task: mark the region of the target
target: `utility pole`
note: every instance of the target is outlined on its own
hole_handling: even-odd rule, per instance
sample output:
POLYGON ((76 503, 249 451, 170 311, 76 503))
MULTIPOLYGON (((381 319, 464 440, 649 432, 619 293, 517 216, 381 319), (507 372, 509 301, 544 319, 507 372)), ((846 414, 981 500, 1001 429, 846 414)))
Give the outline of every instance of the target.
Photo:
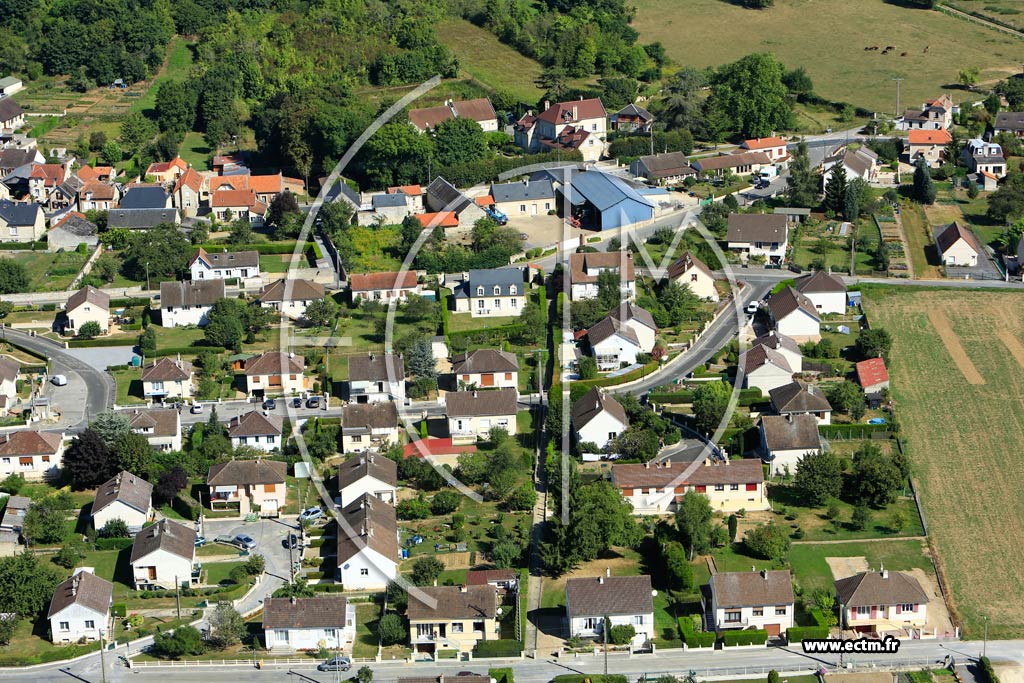
POLYGON ((181 619, 180 596, 180 583, 179 578, 176 574, 175 579, 176 602, 177 618, 179 620, 181 619))
POLYGON ((602 629, 604 645, 603 649, 604 659, 604 676, 607 677, 608 675, 608 632, 610 629, 610 619, 606 614, 603 621, 602 629))
POLYGON ((101 648, 100 650, 102 683, 106 683, 106 673, 104 653, 105 647, 104 636, 105 638, 105 630, 101 628, 99 632, 101 648))
POLYGON ((905 79, 901 77, 891 79, 896 82, 896 88, 897 92, 896 99, 896 107, 895 116, 899 117, 900 113, 900 90, 901 82, 905 79))
POLYGON ((984 615, 984 634, 982 655, 983 659, 987 654, 987 631, 988 617, 984 615))
POLYGON ((151 290, 150 289, 150 282, 149 263, 147 260, 146 265, 146 269, 147 287, 147 291, 151 290))

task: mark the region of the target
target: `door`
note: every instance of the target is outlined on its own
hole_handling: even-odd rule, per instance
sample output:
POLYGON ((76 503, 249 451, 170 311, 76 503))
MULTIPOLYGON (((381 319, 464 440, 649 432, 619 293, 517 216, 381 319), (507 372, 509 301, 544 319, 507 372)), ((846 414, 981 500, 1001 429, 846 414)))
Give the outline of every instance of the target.
POLYGON ((536 216, 538 213, 538 208, 537 204, 532 204, 531 207, 531 215, 536 216))
POLYGON ((156 573, 156 569, 154 566, 146 567, 147 572, 147 576, 148 580, 152 581, 156 580, 157 575, 156 573))

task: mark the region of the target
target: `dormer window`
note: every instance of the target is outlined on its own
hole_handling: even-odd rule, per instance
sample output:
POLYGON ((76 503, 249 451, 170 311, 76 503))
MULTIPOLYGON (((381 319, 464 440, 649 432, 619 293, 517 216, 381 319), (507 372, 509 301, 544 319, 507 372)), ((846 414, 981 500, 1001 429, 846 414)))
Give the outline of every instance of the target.
POLYGON ((477 296, 484 296, 484 289, 482 286, 478 286, 477 289, 477 296))
POLYGON ((517 295, 517 288, 514 284, 509 287, 509 296, 513 296, 517 295))
POLYGON ((493 292, 494 296, 498 296, 501 294, 501 290, 500 286, 496 285, 495 285, 493 289, 493 292))

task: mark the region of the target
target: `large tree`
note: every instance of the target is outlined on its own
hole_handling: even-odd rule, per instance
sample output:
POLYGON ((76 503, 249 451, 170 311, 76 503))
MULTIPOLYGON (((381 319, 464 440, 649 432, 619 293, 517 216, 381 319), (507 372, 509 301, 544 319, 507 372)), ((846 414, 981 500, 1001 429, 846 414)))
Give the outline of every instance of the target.
POLYGON ((806 143, 801 141, 793 153, 790 163, 790 172, 788 178, 787 198, 790 206, 810 208, 817 204, 818 186, 819 181, 818 176, 811 168, 808 149, 806 143))
POLYGON ((933 183, 928 169, 923 158, 919 158, 916 164, 913 179, 913 194, 916 201, 921 204, 930 205, 934 203, 936 196, 936 190, 933 183))
POLYGON ((712 433, 719 425, 725 416, 731 394, 730 385, 723 381, 703 382, 694 392, 693 400, 694 424, 696 429, 702 433, 712 433))
POLYGON ((800 457, 797 463, 794 484, 801 498, 805 500, 812 505, 819 506, 823 505, 832 499, 838 498, 842 489, 842 465, 838 458, 830 451, 808 452, 800 457))
POLYGON ((853 494, 859 503, 881 507, 893 502, 897 493, 903 485, 903 476, 897 464, 891 457, 884 455, 878 447, 871 443, 865 443, 854 455, 851 476, 853 494))
POLYGON ((706 553, 710 548, 710 542, 712 530, 712 518, 713 512, 707 496, 692 491, 685 493, 678 503, 675 519, 684 546, 691 561, 696 555, 706 553))
POLYGON ((790 128, 792 113, 792 107, 787 96, 787 89, 782 79, 785 73, 783 65, 770 53, 748 55, 733 63, 720 67, 712 78, 712 94, 721 112, 728 112, 735 129, 748 138, 769 136, 775 131, 790 128))
POLYGON ((113 446, 113 457, 115 464, 115 469, 122 471, 127 471, 143 477, 148 476, 152 463, 152 459, 155 451, 143 434, 128 432, 118 436, 113 446))
POLYGON ((0 612, 17 614, 21 618, 34 621, 51 600, 54 589, 62 579, 58 570, 47 563, 40 562, 37 556, 30 552, 22 552, 11 556, 0 558, 0 612))
POLYGON ((693 572, 685 549, 679 542, 670 542, 665 545, 663 551, 666 578, 670 588, 674 590, 685 592, 692 590, 693 586, 693 572))
POLYGON ((94 488, 108 479, 113 475, 113 465, 107 445, 99 434, 91 429, 87 429, 72 441, 65 451, 63 458, 63 466, 70 476, 72 487, 76 489, 87 489, 94 488))
POLYGON ((790 541, 787 531, 782 527, 774 523, 760 525, 746 532, 744 539, 744 545, 755 555, 768 560, 778 561, 784 558, 789 549, 790 541))
POLYGON ((276 196, 268 208, 266 219, 267 223, 276 226, 284 221, 286 217, 301 214, 301 210, 295 197, 290 191, 286 191, 276 196))
MULTIPOLYGON (((989 219, 998 223, 1004 223, 1018 220, 1024 216, 1024 172, 1016 170, 1008 173, 998 188, 989 196, 986 214, 989 219)), ((1023 84, 1024 79, 1019 79, 1023 84)))
POLYGON ((862 332, 856 343, 857 348, 863 358, 868 358, 883 357, 887 356, 891 348, 892 342, 892 337, 885 328, 871 328, 862 332))
POLYGON ((824 201, 823 202, 825 209, 838 216, 843 213, 848 177, 843 163, 837 163, 832 169, 825 187, 824 201))
POLYGON ((125 257, 123 268, 125 274, 135 280, 145 282, 148 278, 155 279, 159 277, 171 279, 177 279, 179 275, 185 272, 192 250, 189 239, 172 224, 161 224, 150 229, 133 232, 125 257))
POLYGON ((434 152, 437 163, 443 166, 475 161, 483 158, 488 154, 488 150, 485 136, 481 127, 477 122, 470 118, 459 117, 446 120, 437 125, 434 131, 434 152))
POLYGON ((119 412, 111 410, 106 410, 96 415, 89 424, 89 428, 98 434, 108 446, 112 446, 120 435, 130 432, 130 424, 127 415, 123 412, 119 412))
POLYGON ((10 259, 0 259, 0 294, 8 294, 24 292, 28 290, 29 282, 28 272, 24 264, 10 259))

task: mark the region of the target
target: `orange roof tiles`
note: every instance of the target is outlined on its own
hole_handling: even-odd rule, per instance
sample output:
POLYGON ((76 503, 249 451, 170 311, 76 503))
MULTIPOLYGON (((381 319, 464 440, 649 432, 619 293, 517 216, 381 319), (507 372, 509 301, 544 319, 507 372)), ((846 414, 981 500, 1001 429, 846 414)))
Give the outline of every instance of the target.
POLYGON ((911 145, 920 144, 944 145, 951 142, 952 137, 949 131, 940 129, 936 130, 913 129, 908 132, 908 140, 911 145))

